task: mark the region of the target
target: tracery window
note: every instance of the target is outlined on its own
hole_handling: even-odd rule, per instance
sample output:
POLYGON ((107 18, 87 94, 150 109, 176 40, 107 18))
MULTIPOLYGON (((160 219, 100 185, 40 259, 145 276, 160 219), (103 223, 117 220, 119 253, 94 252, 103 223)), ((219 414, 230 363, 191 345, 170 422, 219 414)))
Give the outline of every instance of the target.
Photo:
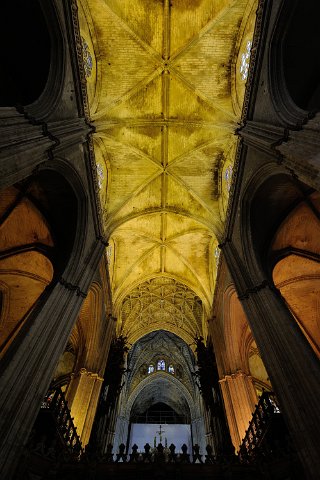
POLYGON ((168 368, 168 372, 174 375, 175 372, 174 367, 171 363, 168 368))
POLYGON ((166 367, 165 365, 165 361, 163 360, 159 360, 157 364, 157 370, 165 371, 166 367))
POLYGON ((148 374, 154 373, 154 365, 152 364, 151 363, 148 367, 148 374))

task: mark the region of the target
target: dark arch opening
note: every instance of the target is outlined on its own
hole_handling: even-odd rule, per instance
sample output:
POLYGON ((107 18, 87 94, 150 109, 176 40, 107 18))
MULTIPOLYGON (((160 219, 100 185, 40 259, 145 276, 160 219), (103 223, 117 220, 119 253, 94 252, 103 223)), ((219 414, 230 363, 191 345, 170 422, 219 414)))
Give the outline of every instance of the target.
POLYGON ((313 191, 311 188, 288 175, 281 174, 271 177, 263 183, 257 191, 251 205, 250 216, 250 223, 253 246, 258 259, 261 263, 263 267, 271 277, 271 272, 269 258, 271 242, 281 222, 285 219, 292 209, 300 203, 307 196, 313 191))
POLYGON ((31 199, 47 220, 51 228, 55 246, 53 261, 55 277, 59 276, 64 269, 71 255, 74 243, 78 217, 78 201, 76 196, 69 183, 61 174, 54 171, 45 170, 36 175, 28 178, 25 182, 21 182, 18 186, 24 193, 27 197, 31 199))
POLYGON ((169 424, 190 424, 190 416, 189 412, 182 414, 177 413, 175 409, 163 402, 157 402, 147 408, 144 412, 140 413, 133 411, 131 415, 130 422, 134 423, 169 424))
POLYGON ((29 105, 39 98, 45 87, 49 73, 51 42, 46 22, 38 0, 6 0, 1 4, 0 37, 1 42, 0 59, 1 70, 0 81, 0 106, 29 105))
POLYGON ((316 111, 320 110, 320 30, 318 25, 320 16, 320 4, 319 0, 308 0, 308 2, 295 1, 294 6, 292 0, 289 0, 289 11, 286 10, 286 24, 288 21, 288 14, 293 11, 283 43, 283 65, 285 78, 288 90, 292 99, 299 108, 309 111, 316 111))

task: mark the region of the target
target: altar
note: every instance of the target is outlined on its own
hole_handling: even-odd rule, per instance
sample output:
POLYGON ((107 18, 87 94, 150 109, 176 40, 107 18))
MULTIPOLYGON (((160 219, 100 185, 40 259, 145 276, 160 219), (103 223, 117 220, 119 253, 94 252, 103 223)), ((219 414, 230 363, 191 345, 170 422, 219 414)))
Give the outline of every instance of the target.
POLYGON ((144 451, 144 446, 147 442, 153 448, 157 446, 160 442, 165 447, 169 447, 172 442, 176 447, 176 453, 181 453, 181 446, 185 443, 188 447, 188 452, 192 453, 192 442, 190 425, 186 424, 156 424, 136 423, 132 423, 131 426, 129 441, 129 453, 134 444, 138 445, 140 451, 144 451))

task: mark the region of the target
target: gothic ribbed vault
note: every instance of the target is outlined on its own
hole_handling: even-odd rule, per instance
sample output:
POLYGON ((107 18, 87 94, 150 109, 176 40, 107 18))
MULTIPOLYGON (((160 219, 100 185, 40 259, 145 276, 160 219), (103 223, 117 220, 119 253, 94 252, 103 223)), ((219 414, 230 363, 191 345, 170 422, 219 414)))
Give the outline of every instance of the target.
POLYGON ((253 34, 256 0, 250 0, 79 0, 79 16, 91 119, 95 126, 94 143, 106 235, 109 239, 108 254, 115 316, 119 319, 118 330, 127 334, 131 343, 150 331, 162 328, 177 333, 183 322, 187 341, 196 334, 206 334, 206 322, 211 310, 217 266, 215 251, 223 230, 229 187, 230 167, 234 162, 237 139, 234 133, 239 121, 246 79, 240 76, 240 63, 253 34), (191 298, 195 307, 189 305, 191 298), (178 319, 185 314, 185 320, 178 319))

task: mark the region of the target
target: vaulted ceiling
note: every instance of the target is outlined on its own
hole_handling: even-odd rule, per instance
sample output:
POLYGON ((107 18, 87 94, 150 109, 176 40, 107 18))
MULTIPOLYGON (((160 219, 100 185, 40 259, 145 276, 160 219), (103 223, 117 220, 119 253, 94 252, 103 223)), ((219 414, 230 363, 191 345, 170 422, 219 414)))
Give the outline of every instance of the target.
POLYGON ((108 256, 115 314, 119 318, 118 329, 129 336, 129 341, 134 341, 152 330, 165 329, 182 336, 187 341, 196 334, 205 334, 205 324, 211 310, 217 266, 216 247, 223 231, 230 179, 230 167, 234 162, 237 138, 234 134, 240 115, 245 85, 245 75, 240 74, 240 67, 246 64, 247 45, 253 35, 256 0, 79 0, 79 17, 91 120, 95 126, 94 145, 106 234, 109 239, 108 256))

